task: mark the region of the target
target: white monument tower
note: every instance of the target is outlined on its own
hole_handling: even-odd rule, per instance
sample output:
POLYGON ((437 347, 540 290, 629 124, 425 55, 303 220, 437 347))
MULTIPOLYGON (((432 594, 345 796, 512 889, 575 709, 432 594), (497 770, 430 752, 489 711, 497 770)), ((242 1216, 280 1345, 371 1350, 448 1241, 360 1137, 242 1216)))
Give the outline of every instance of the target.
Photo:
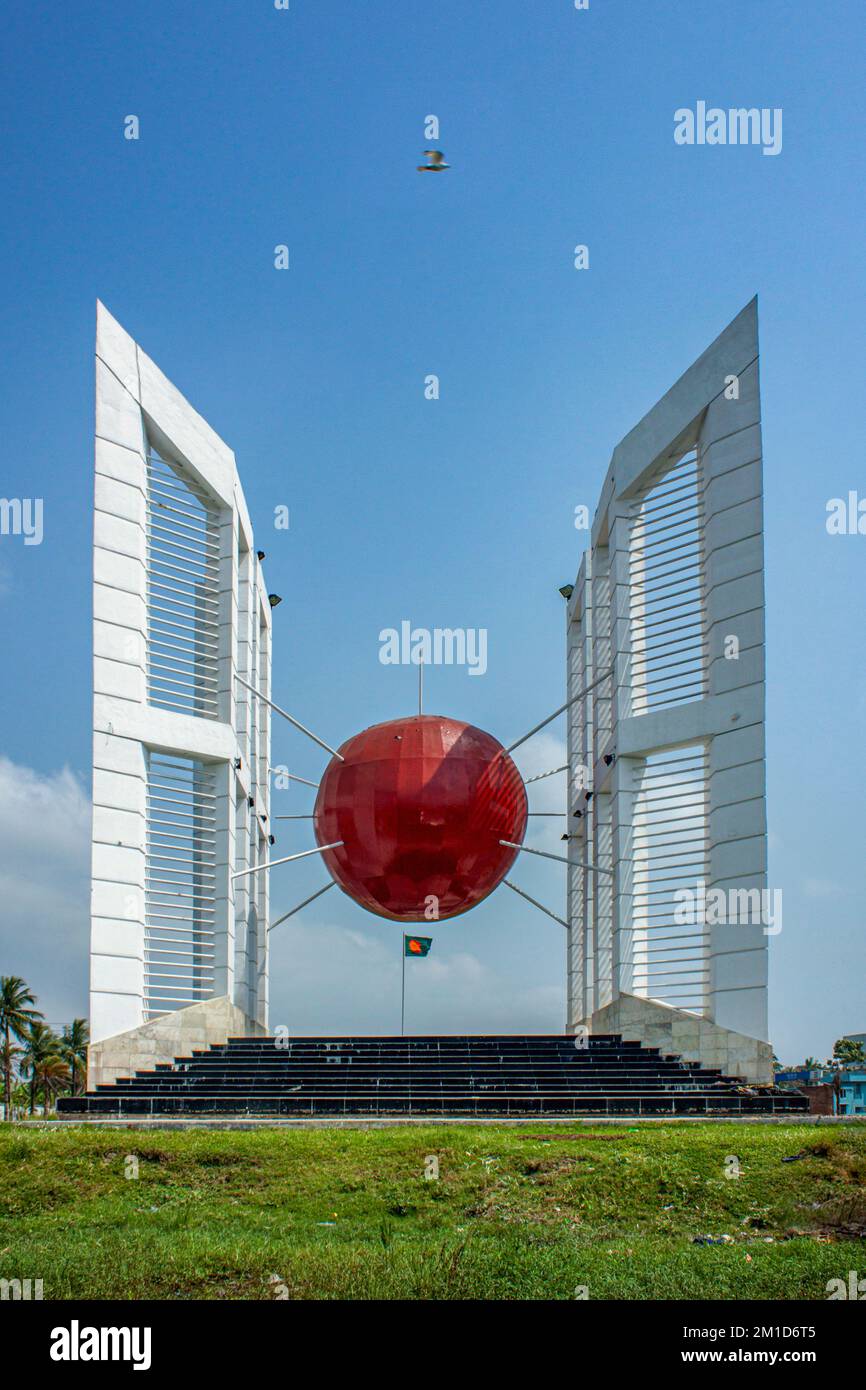
POLYGON ((753 1080, 772 1080, 772 1053, 767 1038, 767 944, 775 926, 767 920, 764 710, 764 628, 762 464, 756 304, 753 300, 614 450, 567 615, 569 720, 568 1027, 621 1035, 753 1080))
POLYGON ((270 710, 236 678, 270 697, 271 609, 233 454, 100 303, 97 307, 94 567, 94 705, 91 988, 91 1083, 234 1034, 266 1027, 268 1001, 268 871, 248 873, 269 860, 270 710))

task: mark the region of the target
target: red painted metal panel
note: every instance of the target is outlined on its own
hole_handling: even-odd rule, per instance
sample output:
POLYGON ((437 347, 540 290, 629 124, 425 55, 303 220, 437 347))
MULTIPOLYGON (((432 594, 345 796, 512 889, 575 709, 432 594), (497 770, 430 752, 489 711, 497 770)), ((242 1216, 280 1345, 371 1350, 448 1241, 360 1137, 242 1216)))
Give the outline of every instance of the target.
POLYGON ((314 812, 315 833, 319 846, 342 840, 344 845, 321 856, 338 885, 364 908, 378 915, 401 921, 437 920, 452 917, 475 906, 501 882, 518 853, 499 844, 501 838, 520 844, 526 829, 527 799, 524 784, 512 760, 495 738, 470 724, 442 716, 421 715, 378 724, 349 739, 339 750, 344 760, 332 759, 321 781, 314 812))

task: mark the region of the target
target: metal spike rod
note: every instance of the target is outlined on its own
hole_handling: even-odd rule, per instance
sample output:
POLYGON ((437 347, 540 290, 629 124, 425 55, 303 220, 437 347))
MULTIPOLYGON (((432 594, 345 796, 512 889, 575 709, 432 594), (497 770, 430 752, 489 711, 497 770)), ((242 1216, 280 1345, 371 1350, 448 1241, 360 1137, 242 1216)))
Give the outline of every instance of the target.
POLYGON ((344 842, 335 842, 331 844, 311 849, 271 861, 243 870, 232 873, 231 877, 232 881, 251 874, 264 871, 287 862, 291 862, 341 846, 344 842))
POLYGON ((268 774, 283 776, 289 780, 293 780, 318 790, 319 783, 314 782, 294 774, 287 772, 280 768, 269 767, 268 768, 268 774))
POLYGON ((255 695, 264 703, 283 717, 298 730, 303 733, 318 745, 343 762, 342 755, 304 726, 292 716, 265 696, 239 674, 235 673, 236 680, 255 695))
POLYGON ((334 882, 331 881, 290 910, 271 923, 267 930, 269 932, 318 898, 334 886, 334 882))
POLYGON ((592 871, 597 871, 614 877, 613 871, 584 861, 570 859, 562 856, 534 849, 527 846, 500 840, 500 845, 507 846, 528 853, 570 865, 580 867, 592 871))
POLYGON ((559 708, 508 747, 505 752, 510 753, 574 704, 586 695, 605 679, 613 673, 614 668, 611 666, 559 708))
POLYGON ((527 779, 526 780, 526 785, 546 778, 569 769, 567 764, 562 766, 536 775, 527 779))
POLYGON ((508 880, 504 878, 503 883, 517 894, 567 929, 569 925, 566 921, 558 916, 549 909, 544 906, 524 891, 508 880))

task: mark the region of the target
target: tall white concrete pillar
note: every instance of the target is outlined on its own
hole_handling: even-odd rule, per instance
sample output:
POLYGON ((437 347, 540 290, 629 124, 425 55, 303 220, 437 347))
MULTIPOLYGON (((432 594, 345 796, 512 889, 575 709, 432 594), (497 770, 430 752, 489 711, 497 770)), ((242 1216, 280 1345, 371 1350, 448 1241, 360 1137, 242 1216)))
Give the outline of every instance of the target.
POLYGON ((764 621, 761 450, 756 303, 752 301, 614 450, 568 612, 568 694, 571 698, 612 663, 612 686, 598 685, 569 712, 569 758, 577 757, 576 731, 585 736, 593 767, 594 794, 579 829, 571 831, 569 882, 569 1027, 592 1023, 615 1031, 619 1017, 651 1019, 656 1032, 666 1016, 674 1026, 708 1030, 707 1054, 729 1047, 741 1074, 762 1075, 767 1065, 767 932, 754 908, 767 884, 764 755, 764 621), (731 920, 731 905, 739 900, 752 919, 731 920), (716 889, 720 920, 702 910, 716 889))
POLYGON ((233 454, 100 303, 97 310, 94 553, 94 712, 91 970, 91 1037, 97 1042, 180 1008, 224 995, 258 1021, 266 1024, 268 872, 234 880, 236 870, 267 862, 269 723, 254 695, 239 703, 236 672, 245 673, 264 694, 270 689, 270 608, 233 454), (255 923, 244 927, 242 979, 237 972, 238 899, 255 901, 255 923), (256 802, 239 835, 237 806, 256 802))

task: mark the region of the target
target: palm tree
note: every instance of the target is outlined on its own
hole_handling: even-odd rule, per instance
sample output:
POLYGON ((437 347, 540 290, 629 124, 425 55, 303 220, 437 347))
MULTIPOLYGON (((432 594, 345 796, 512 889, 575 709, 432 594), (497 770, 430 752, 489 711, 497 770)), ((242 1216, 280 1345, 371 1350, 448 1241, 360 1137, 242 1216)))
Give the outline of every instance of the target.
POLYGON ((87 1049, 89 1041, 89 1031, 86 1019, 77 1018, 69 1025, 64 1025, 60 1048, 60 1056, 69 1067, 71 1080, 71 1090, 73 1095, 77 1093, 78 1070, 79 1066, 85 1072, 87 1060, 87 1049))
POLYGON ((821 1063, 815 1058, 811 1056, 807 1056, 803 1064, 803 1068, 809 1072, 820 1069, 821 1063))
POLYGON ((28 1089, 24 1081, 19 1079, 18 1084, 13 1088, 12 1099, 13 1110, 23 1111, 27 1103, 28 1093, 28 1089))
POLYGON ((32 1007, 37 1001, 22 978, 11 976, 0 976, 0 1028, 3 1038, 4 1101, 6 1118, 11 1120, 12 1062, 13 1057, 12 1038, 23 1040, 30 1024, 42 1016, 32 1007))
POLYGON ((70 1070, 63 1058, 56 1054, 49 1053, 40 1057, 34 1064, 34 1077, 37 1089, 42 1091, 44 1115, 48 1113, 50 1097, 67 1088, 70 1080, 70 1070))
POLYGON ((39 1021, 32 1021, 24 1038, 23 1060, 21 1068, 22 1072, 29 1080, 30 1101, 29 1114, 34 1115, 38 1091, 43 1082, 43 1070, 49 1061, 65 1066, 59 1054, 60 1040, 49 1026, 39 1021))
POLYGON ((3 1071, 4 1077, 8 1076, 10 1080, 9 1089, 9 1100, 5 1102, 7 1107, 5 1111, 6 1119, 11 1121, 13 1117, 13 1107, 15 1103, 15 1090, 10 1083, 15 1071, 17 1059, 22 1055, 22 1049, 4 1041, 0 1043, 0 1065, 3 1071))

